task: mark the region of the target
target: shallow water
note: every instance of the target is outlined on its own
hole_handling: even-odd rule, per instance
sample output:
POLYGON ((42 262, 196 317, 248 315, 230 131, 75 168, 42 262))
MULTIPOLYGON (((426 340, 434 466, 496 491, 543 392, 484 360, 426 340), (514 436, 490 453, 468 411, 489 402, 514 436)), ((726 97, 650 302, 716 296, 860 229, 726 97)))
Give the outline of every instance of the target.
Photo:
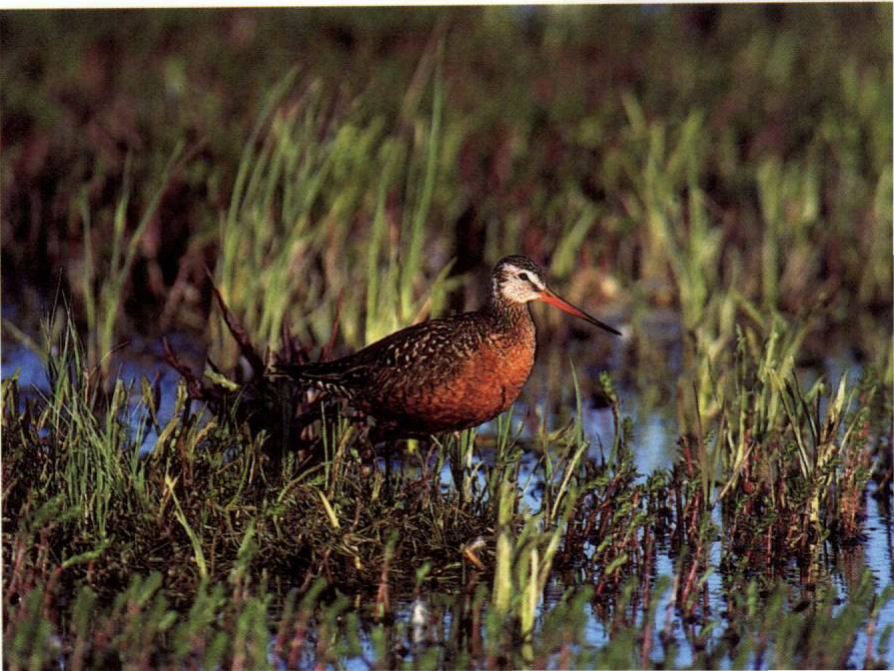
MULTIPOLYGON (((633 449, 637 468, 642 476, 671 467, 677 457, 676 439, 678 435, 672 381, 681 363, 672 333, 662 330, 668 343, 663 366, 652 371, 653 379, 641 370, 635 374, 626 367, 623 342, 617 341, 597 349, 580 346, 564 351, 541 351, 537 367, 514 415, 520 433, 524 434, 527 414, 542 414, 545 408, 575 408, 574 388, 569 382, 572 361, 580 384, 585 430, 592 444, 586 458, 597 460, 603 459, 613 441, 614 421, 611 410, 595 402, 599 372, 609 369, 621 402, 622 414, 633 419, 633 449), (649 399, 643 391, 644 385, 651 385, 649 399)), ((894 582, 894 532, 890 515, 873 496, 866 497, 865 539, 859 544, 829 557, 822 570, 841 596, 845 596, 864 565, 871 570, 878 590, 894 582)), ((160 343, 137 343, 138 356, 119 357, 117 373, 127 382, 145 375, 151 380, 159 374, 162 391, 160 418, 163 422, 172 413, 177 374, 162 362, 160 343)), ((652 656, 661 660, 662 646, 657 632, 669 630, 678 645, 675 666, 687 666, 693 663, 695 651, 672 604, 672 589, 660 595, 657 611, 652 656)), ((41 359, 22 345, 5 347, 2 356, 2 378, 17 374, 23 389, 33 388, 37 394, 49 391, 41 359)), ((432 606, 440 595, 432 591, 417 597, 396 598, 395 615, 396 622, 426 621, 424 616, 438 610, 442 628, 450 627, 450 611, 432 606)), ((822 367, 800 370, 806 386, 821 374, 834 386, 845 371, 851 381, 859 378, 860 370, 853 357, 846 353, 823 360, 822 367)), ((707 578, 707 600, 714 615, 725 611, 728 597, 719 568, 722 543, 717 540, 710 545, 712 569, 707 578)), ((591 604, 587 612, 585 631, 587 643, 596 646, 608 643, 612 624, 591 604)), ((540 612, 558 603, 567 588, 579 586, 573 576, 554 576, 547 588, 540 612)), ((676 562, 668 546, 657 546, 656 571, 658 576, 673 576, 676 562)), ((866 629, 861 630, 848 665, 861 667, 866 651, 866 629)), ((890 602, 880 611, 877 632, 894 625, 894 602, 890 602)), ((532 512, 540 509, 539 489, 530 485, 523 500, 532 512)), ((567 421, 571 415, 566 409, 558 413, 546 410, 549 428, 567 421)), ((795 595, 803 588, 797 571, 793 566, 789 580, 795 595)), ((343 660, 346 669, 368 668, 365 659, 343 660)), ((523 468, 530 473, 539 455, 531 451, 523 468)), ((201 354, 192 349, 193 367, 198 373, 201 354)), ((150 434, 141 449, 151 451, 156 437, 150 434)), ((369 658, 374 658, 371 639, 362 641, 369 658)), ((440 476, 445 484, 453 478, 447 466, 440 476)), ((494 428, 486 425, 480 431, 486 435, 494 428)), ((721 637, 721 628, 717 628, 710 636, 721 637)), ((485 450, 477 458, 488 459, 485 450)))

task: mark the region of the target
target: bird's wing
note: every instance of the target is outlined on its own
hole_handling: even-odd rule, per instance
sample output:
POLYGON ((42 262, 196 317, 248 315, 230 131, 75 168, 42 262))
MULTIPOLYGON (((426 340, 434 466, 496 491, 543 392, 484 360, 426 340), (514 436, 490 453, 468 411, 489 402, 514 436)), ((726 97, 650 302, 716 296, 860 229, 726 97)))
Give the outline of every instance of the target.
POLYGON ((477 332, 467 313, 443 319, 433 320, 403 329, 352 354, 334 361, 283 367, 290 376, 300 381, 313 382, 331 390, 349 396, 356 390, 372 391, 375 395, 387 394, 396 386, 428 385, 449 378, 462 363, 464 348, 475 347, 477 332))

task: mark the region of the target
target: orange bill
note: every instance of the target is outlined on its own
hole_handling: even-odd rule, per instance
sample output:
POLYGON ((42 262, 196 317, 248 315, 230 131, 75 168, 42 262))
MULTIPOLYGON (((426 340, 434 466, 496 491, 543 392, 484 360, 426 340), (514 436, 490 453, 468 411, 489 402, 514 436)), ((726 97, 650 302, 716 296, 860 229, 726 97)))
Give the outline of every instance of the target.
POLYGON ((540 295, 539 299, 543 302, 557 307, 565 312, 582 319, 609 332, 620 336, 621 334, 618 330, 598 320, 565 300, 554 293, 549 288, 544 288, 540 295))

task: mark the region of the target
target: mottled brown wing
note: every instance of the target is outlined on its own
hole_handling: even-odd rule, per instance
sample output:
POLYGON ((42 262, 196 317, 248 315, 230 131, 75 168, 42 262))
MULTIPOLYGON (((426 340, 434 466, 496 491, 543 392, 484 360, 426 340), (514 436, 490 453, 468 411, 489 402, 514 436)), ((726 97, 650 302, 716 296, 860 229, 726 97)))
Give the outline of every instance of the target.
POLYGON ((470 353, 478 346, 480 339, 475 321, 466 315, 458 315, 453 317, 425 322, 398 332, 362 350, 355 355, 357 371, 360 375, 356 382, 366 385, 371 393, 394 390, 400 387, 410 390, 416 387, 440 382, 456 373, 470 353))
POLYGON ((372 408, 380 413, 401 415, 403 408, 419 404, 458 375, 468 358, 479 347, 481 336, 474 320, 461 315, 449 319, 431 321, 419 326, 426 328, 399 333, 400 337, 385 343, 377 354, 380 365, 371 368, 367 384, 367 397, 372 408))
POLYGON ((295 375, 301 379, 316 382, 329 390, 351 398, 370 401, 376 406, 393 398, 395 403, 407 395, 423 392, 427 388, 449 378, 459 370, 470 351, 474 351, 480 340, 475 321, 464 314, 411 326, 387 337, 353 354, 337 360, 302 367, 295 375))

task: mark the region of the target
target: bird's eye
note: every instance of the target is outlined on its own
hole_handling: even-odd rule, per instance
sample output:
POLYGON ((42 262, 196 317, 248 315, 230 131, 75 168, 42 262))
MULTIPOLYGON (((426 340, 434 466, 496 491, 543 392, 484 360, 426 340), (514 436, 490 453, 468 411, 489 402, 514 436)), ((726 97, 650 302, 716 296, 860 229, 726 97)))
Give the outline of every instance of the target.
POLYGON ((520 273, 519 278, 524 281, 530 281, 530 278, 528 274, 524 272, 520 273))

